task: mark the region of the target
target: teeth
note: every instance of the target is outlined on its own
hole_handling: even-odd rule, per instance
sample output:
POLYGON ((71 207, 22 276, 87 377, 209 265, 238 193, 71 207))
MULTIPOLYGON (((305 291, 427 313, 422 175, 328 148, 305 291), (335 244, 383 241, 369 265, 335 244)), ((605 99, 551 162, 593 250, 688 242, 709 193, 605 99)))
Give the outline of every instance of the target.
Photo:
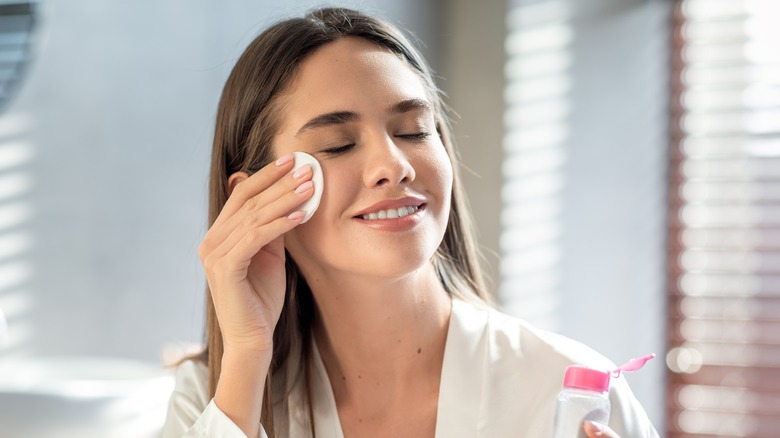
POLYGON ((390 219, 407 216, 407 215, 412 214, 418 210, 418 206, 408 206, 395 209, 389 209, 371 213, 361 216, 365 220, 390 219))

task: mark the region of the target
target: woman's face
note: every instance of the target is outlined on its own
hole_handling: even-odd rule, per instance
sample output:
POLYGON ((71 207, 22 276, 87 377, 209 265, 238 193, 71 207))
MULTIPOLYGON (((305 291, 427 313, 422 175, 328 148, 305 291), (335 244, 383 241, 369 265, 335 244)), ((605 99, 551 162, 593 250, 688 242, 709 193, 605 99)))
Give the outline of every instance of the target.
POLYGON ((324 191, 319 208, 310 220, 285 235, 285 245, 310 283, 322 280, 342 278, 344 274, 365 277, 399 278, 414 272, 427 264, 440 244, 448 222, 453 177, 451 163, 436 130, 432 103, 421 80, 408 64, 396 55, 364 39, 345 37, 320 48, 302 63, 287 93, 281 97, 282 123, 273 143, 275 157, 294 151, 305 151, 317 158, 323 169, 324 191))

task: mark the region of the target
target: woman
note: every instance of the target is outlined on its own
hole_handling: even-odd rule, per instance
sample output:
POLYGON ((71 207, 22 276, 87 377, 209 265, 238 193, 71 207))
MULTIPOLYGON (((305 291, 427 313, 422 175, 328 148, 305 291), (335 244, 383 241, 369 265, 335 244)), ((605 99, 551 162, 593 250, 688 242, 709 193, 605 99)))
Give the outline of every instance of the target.
MULTIPOLYGON (((164 436, 470 437, 551 436, 556 395, 566 366, 575 362, 605 368, 613 366, 599 355, 574 342, 535 330, 488 307, 478 265, 446 116, 429 69, 400 32, 384 22, 351 10, 328 8, 272 26, 252 42, 236 64, 225 86, 218 111, 210 179, 210 228, 198 250, 208 278, 207 351, 180 366, 164 436), (292 172, 294 151, 310 153, 321 163, 325 190, 317 213, 303 225, 300 207, 313 194, 311 167, 292 172)), ((611 427, 592 424, 584 426, 590 436, 657 437, 623 379, 616 380, 611 391, 613 407, 611 427)))

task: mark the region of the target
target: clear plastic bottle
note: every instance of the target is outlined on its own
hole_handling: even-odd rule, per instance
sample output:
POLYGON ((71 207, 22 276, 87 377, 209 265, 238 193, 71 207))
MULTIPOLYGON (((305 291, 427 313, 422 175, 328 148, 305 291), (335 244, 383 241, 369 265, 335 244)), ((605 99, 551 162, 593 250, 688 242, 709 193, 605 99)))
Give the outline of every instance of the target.
POLYGON ((611 372, 592 369, 586 367, 574 365, 566 369, 564 380, 564 387, 558 396, 557 401, 553 438, 573 438, 586 437, 583 427, 583 422, 591 420, 604 424, 608 424, 610 412, 609 389, 611 372))

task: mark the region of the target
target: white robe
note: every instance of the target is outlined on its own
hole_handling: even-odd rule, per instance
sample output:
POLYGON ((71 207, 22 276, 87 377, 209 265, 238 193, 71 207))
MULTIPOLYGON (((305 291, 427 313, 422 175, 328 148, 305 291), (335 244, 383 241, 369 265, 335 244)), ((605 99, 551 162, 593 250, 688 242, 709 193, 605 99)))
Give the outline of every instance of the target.
MULTIPOLYGON (((564 371, 568 365, 577 364, 607 370, 616 368, 614 364, 588 347, 564 337, 533 328, 522 321, 491 309, 479 307, 454 298, 443 361, 435 438, 452 438, 551 437, 557 394, 561 390, 564 371)), ((208 375, 206 366, 202 363, 184 362, 177 372, 175 389, 171 399, 162 438, 187 437, 209 437, 244 438, 245 434, 208 398, 208 375)), ((612 381, 610 390, 611 412, 609 426, 623 438, 657 438, 657 433, 622 376, 612 381)), ((315 433, 318 438, 344 438, 329 378, 315 345, 313 355, 312 407, 315 433)), ((304 390, 299 378, 287 398, 274 407, 274 419, 277 438, 296 438, 309 436, 308 410, 302 402, 304 390)), ((261 429, 259 437, 268 436, 261 429)))

